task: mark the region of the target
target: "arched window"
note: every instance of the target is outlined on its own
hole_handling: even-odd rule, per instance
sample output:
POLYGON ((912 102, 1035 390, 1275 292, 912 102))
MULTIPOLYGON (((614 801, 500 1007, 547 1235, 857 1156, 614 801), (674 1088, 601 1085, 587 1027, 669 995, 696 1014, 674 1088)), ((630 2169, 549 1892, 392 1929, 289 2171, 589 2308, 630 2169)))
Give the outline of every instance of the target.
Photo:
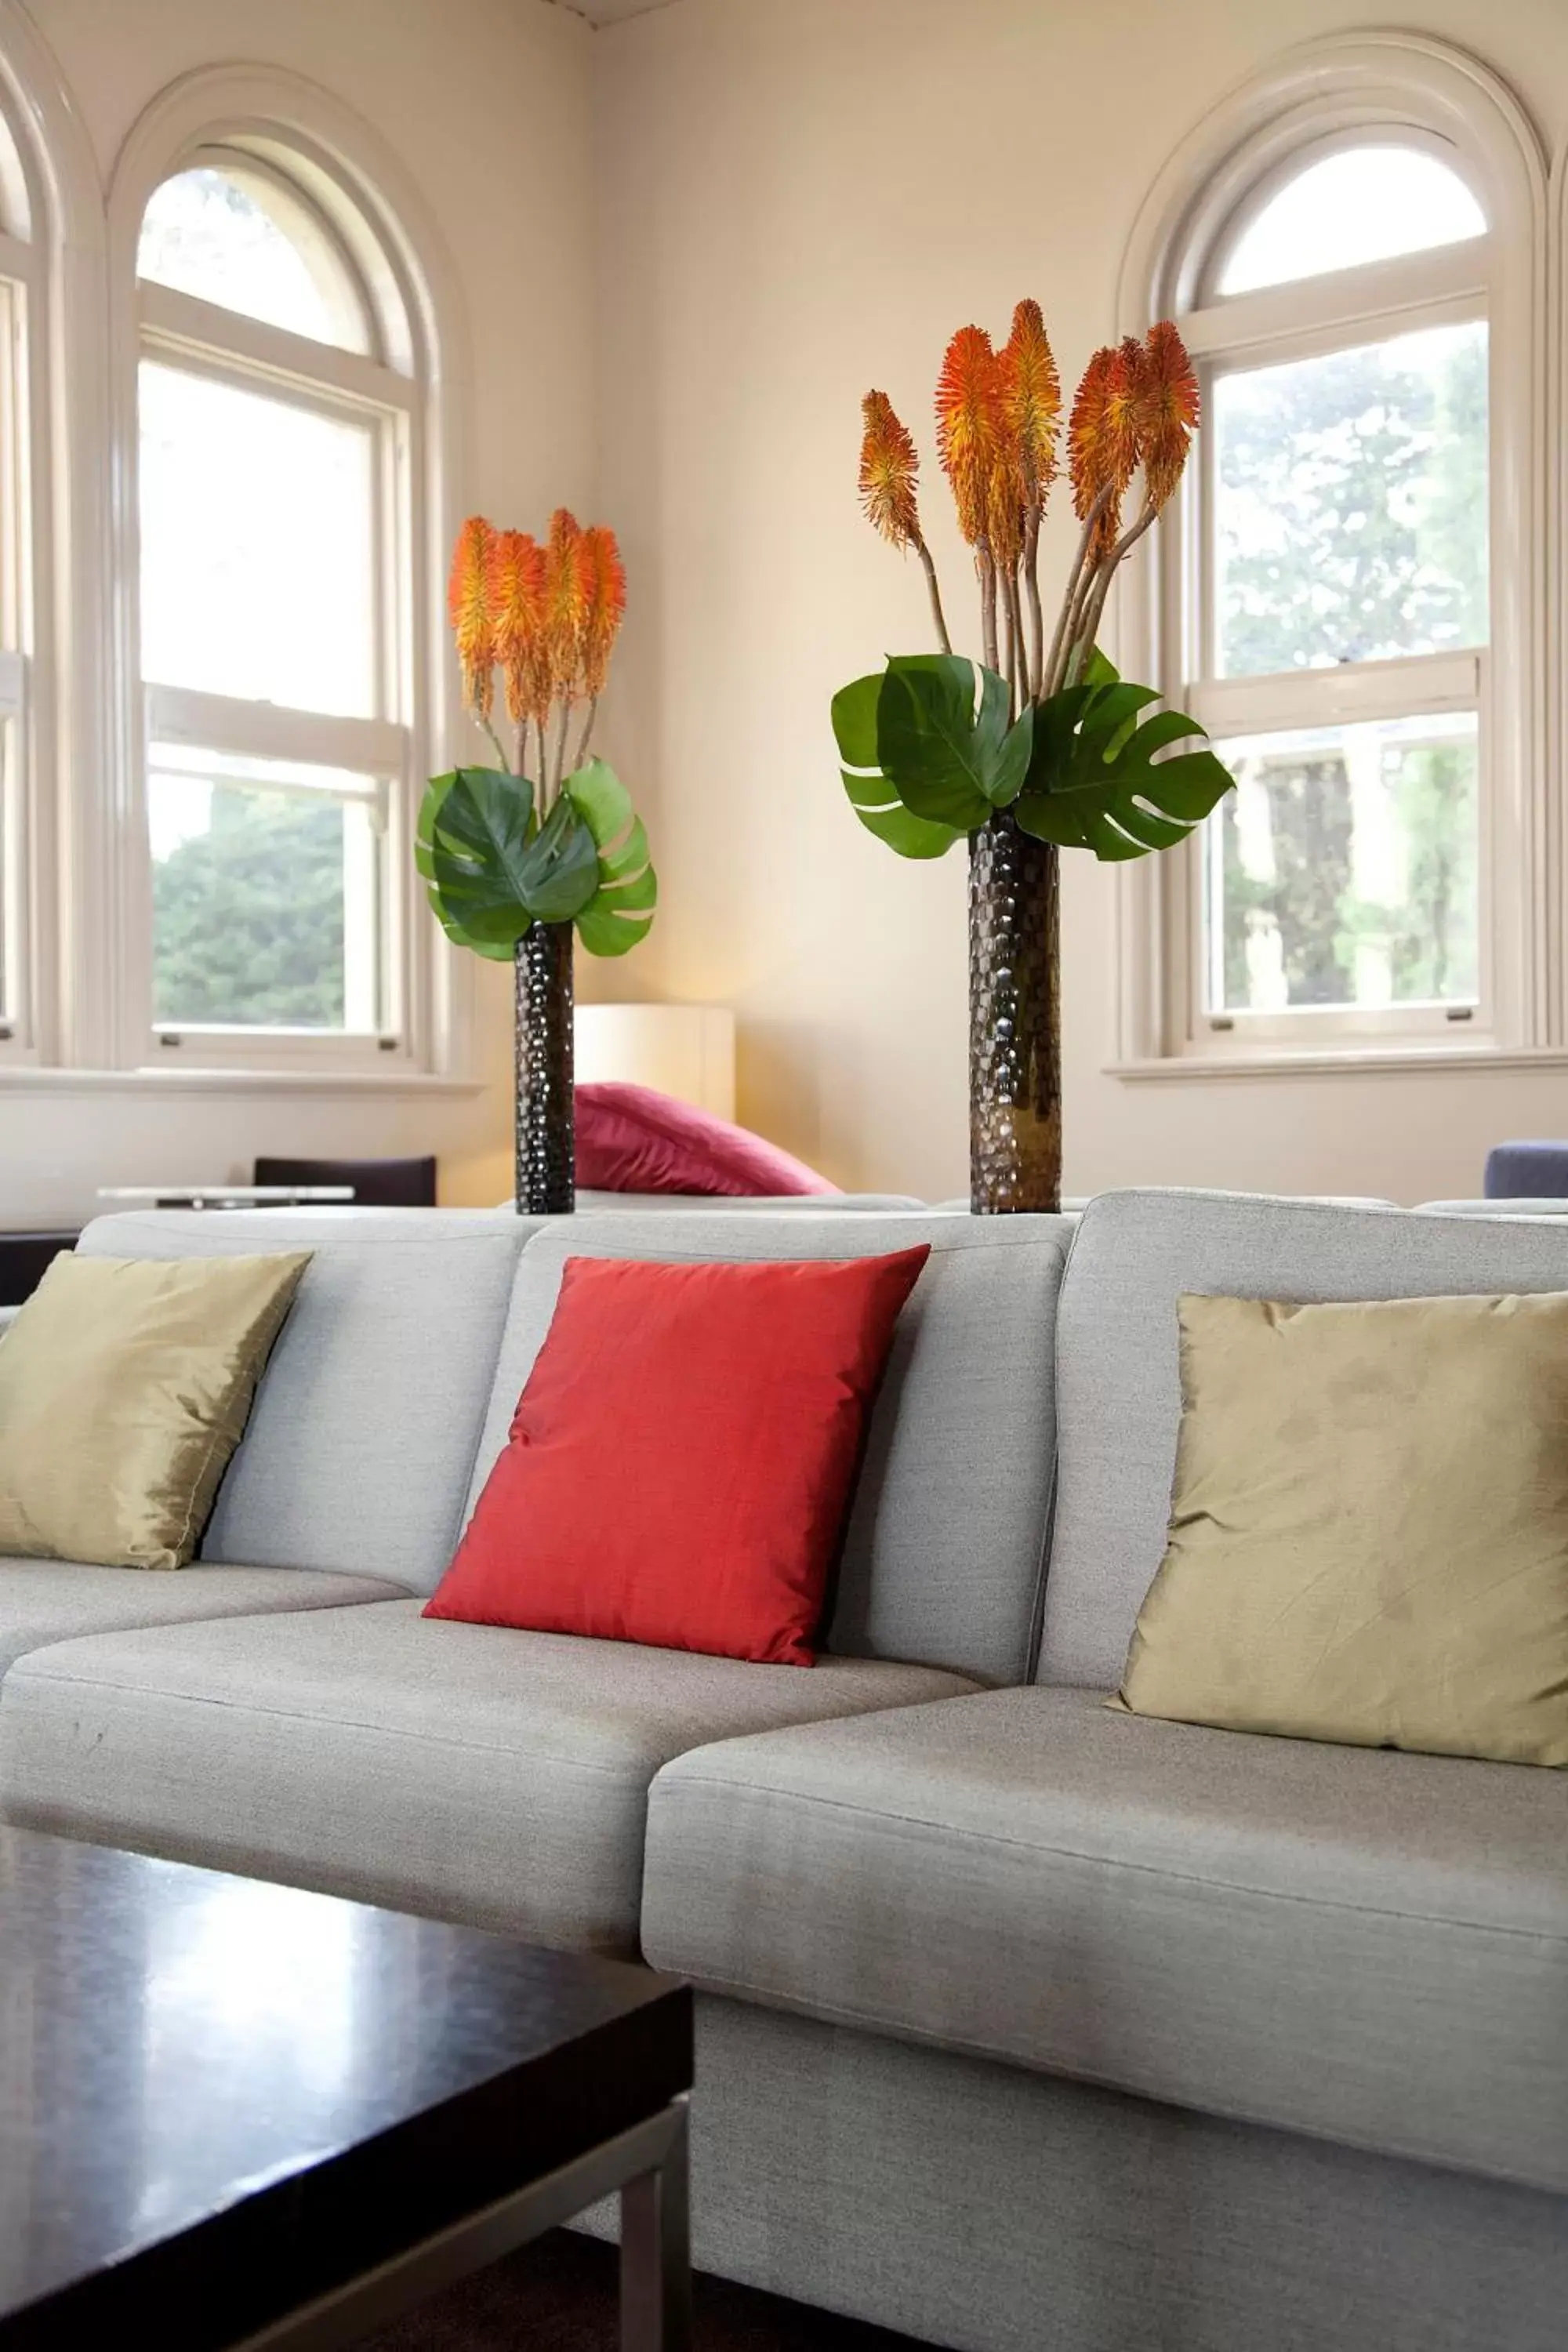
POLYGON ((188 147, 144 201, 136 238, 138 629, 146 850, 146 1006, 138 1060, 274 1065, 407 1061, 415 1049, 406 831, 419 761, 417 635, 426 599, 416 557, 423 415, 417 348, 391 261, 342 182, 306 152, 255 136, 188 147))
POLYGON ((102 360, 74 331, 101 311, 101 182, 52 54, 15 0, 0 0, 0 1071, 57 1059, 69 1037, 65 998, 62 944, 69 929, 62 883, 68 867, 80 906, 92 899, 80 827, 61 781, 98 727, 100 649, 99 583, 80 562, 80 541, 89 540, 102 565, 96 494, 102 477, 102 432, 94 387, 68 373, 76 359, 102 360), (66 515, 76 520, 79 538, 58 527, 66 515))
POLYGON ((29 655, 34 635, 26 595, 35 503, 26 454, 37 259, 23 158, 4 110, 0 108, 0 1061, 30 1055, 35 1036, 32 940, 35 912, 29 877, 34 828, 29 782, 33 767, 27 731, 29 655))
POLYGON ((1144 614, 1167 690, 1207 727, 1237 786, 1163 882, 1159 1034, 1134 1040, 1133 1052, 1230 1058, 1522 1043, 1531 1003, 1521 818, 1532 563, 1518 530, 1518 493, 1530 472, 1531 212, 1481 122, 1476 140, 1426 44, 1401 96, 1387 56, 1368 50, 1303 81, 1310 94, 1289 110, 1277 77, 1263 126, 1207 163, 1142 299, 1177 316, 1204 382, 1203 455, 1164 549, 1156 610, 1144 614))

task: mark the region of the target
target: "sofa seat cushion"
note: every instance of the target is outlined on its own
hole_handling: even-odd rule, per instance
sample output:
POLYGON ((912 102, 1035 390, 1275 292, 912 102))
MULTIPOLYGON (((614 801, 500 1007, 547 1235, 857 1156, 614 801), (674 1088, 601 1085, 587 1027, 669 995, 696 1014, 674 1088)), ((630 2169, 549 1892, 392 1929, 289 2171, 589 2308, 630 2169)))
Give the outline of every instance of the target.
POLYGON ((1114 1715, 1085 1691, 1041 1687, 749 1739, 685 1754, 660 1772, 650 1795, 643 1940, 648 1960, 731 1995, 1118 2087, 1163 2101, 1558 2189, 1568 2190, 1568 1776, 1510 1766, 1253 1737, 1114 1715))
POLYGON ((279 1612, 313 1611, 403 1597, 401 1586, 367 1576, 195 1563, 176 1573, 164 1574, 62 1560, 0 1556, 0 1676, 24 1654, 86 1635, 279 1612))
POLYGON ((637 1949, 647 1791, 658 1767, 685 1749, 768 1727, 973 1691, 973 1685, 934 1669, 826 1657, 811 1672, 570 1637, 427 1620, 415 1600, 331 1612, 109 1636, 43 1651, 14 1671, 0 1702, 0 1802, 12 1822, 462 1921, 557 1945, 626 1954, 637 1949))

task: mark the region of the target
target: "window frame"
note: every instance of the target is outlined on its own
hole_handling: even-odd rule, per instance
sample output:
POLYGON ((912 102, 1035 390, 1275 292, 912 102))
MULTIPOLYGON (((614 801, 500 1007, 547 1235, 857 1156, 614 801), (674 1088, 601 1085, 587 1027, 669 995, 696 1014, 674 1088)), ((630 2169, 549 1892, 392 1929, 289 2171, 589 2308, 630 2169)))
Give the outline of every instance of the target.
MULTIPOLYGON (((474 1092, 474 978, 429 919, 410 850, 423 780, 442 767, 458 724, 443 625, 446 560, 458 513, 457 433, 448 386, 462 332, 457 284, 426 199, 395 154, 347 105, 279 68, 242 66, 205 68, 167 87, 134 124, 117 162, 107 206, 109 551, 97 568, 115 588, 105 637, 110 650, 104 784, 84 826, 89 899, 101 902, 100 930, 80 936, 73 962, 88 1003, 66 1058, 89 1082, 228 1091, 330 1087, 474 1092), (170 710, 147 705, 140 663, 137 376, 146 332, 184 347, 181 363, 205 352, 289 386, 313 385, 331 401, 367 404, 396 420, 384 437, 384 562, 377 565, 389 670, 376 736, 361 738, 354 757, 384 758, 388 726, 402 730, 402 752, 388 782, 385 929, 402 1001, 375 1034, 188 1028, 184 1046, 158 1046, 152 1019, 152 873, 146 819, 147 723, 170 710), (317 215, 367 302, 371 352, 319 342, 136 278, 137 251, 145 205, 157 186, 218 149, 288 184, 289 204, 317 215)), ((291 743, 292 757, 342 765, 342 739, 318 727, 310 751, 291 743)), ((264 755, 252 730, 249 755, 264 755)))
MULTIPOLYGON (((1200 1001, 1202 840, 1119 874, 1117 1074, 1129 1077, 1428 1062, 1435 1056, 1476 1058, 1556 1049, 1568 1036, 1568 1006, 1552 1007, 1541 967, 1557 887, 1538 852, 1549 786, 1538 684, 1544 671, 1544 613, 1539 581, 1544 472, 1544 165, 1532 131, 1505 88, 1473 61, 1425 37, 1368 36, 1308 44, 1237 93, 1179 149, 1151 192, 1128 249, 1119 302, 1124 331, 1142 331, 1151 316, 1174 315, 1189 340, 1206 391, 1218 361, 1302 358, 1468 317, 1487 319, 1489 362, 1490 646, 1481 650, 1473 688, 1481 736, 1482 961, 1490 985, 1472 1017, 1298 1007, 1281 1014, 1237 1013, 1231 1026, 1213 1028, 1200 1001), (1487 236, 1227 297, 1213 292, 1224 258, 1250 219, 1295 173, 1337 148, 1395 142, 1437 154, 1470 185, 1489 223, 1487 236)), ((1160 533, 1156 558, 1121 591, 1116 645, 1123 661, 1208 725, 1263 703, 1253 680, 1206 679, 1193 642, 1213 445, 1200 435, 1198 461, 1160 533)), ((1373 670, 1426 668, 1437 698, 1421 709, 1460 708, 1451 654, 1365 666, 1363 709, 1418 707, 1373 670)))
MULTIPOLYGON (((417 1066, 412 1036, 405 877, 412 868, 411 823, 416 784, 411 688, 403 650, 412 636, 414 591, 407 562, 397 553, 412 543, 405 505, 414 474, 418 399, 412 379, 379 357, 310 338, 157 283, 136 280, 137 367, 146 361, 366 426, 374 437, 373 578, 382 588, 375 614, 375 711, 361 719, 212 694, 140 676, 141 722, 136 731, 131 795, 141 807, 143 880, 128 927, 125 964, 143 1012, 131 1040, 137 1064, 241 1067, 405 1070, 417 1066), (154 740, 258 759, 286 757, 363 772, 385 786, 376 985, 379 1018, 371 1031, 313 1032, 279 1027, 156 1022, 153 1000, 153 906, 145 819, 149 750, 154 740)), ((241 176, 251 160, 243 150, 209 141, 184 158, 176 169, 225 168, 231 155, 241 176)), ((323 220, 321 234, 342 249, 323 220)), ((137 570, 126 585, 136 602, 137 570)))
POLYGON ((38 1049, 37 955, 38 935, 37 881, 33 853, 37 823, 37 760, 32 728, 30 581, 32 571, 35 502, 26 420, 31 408, 29 312, 36 278, 36 257, 29 244, 0 227, 0 1066, 37 1060, 38 1049))
MULTIPOLYGON (((1489 787, 1491 752, 1488 688, 1491 633, 1483 646, 1271 675, 1219 677, 1214 521, 1217 443, 1205 433, 1161 557, 1181 582, 1180 674, 1170 692, 1214 739, 1467 710, 1479 721, 1479 985, 1477 1001, 1463 1005, 1299 1006, 1273 1013, 1205 1006, 1205 827, 1165 877, 1169 932, 1167 1034, 1183 1055, 1247 1054, 1268 1048, 1370 1042, 1433 1045, 1461 1025, 1471 1041, 1513 1033, 1519 1017, 1507 991, 1508 974, 1494 970, 1499 888, 1489 787)), ((1209 301, 1178 320, 1198 371, 1205 414, 1212 416, 1215 382, 1223 373, 1324 357, 1432 328, 1482 323, 1489 327, 1489 392, 1497 375, 1489 332, 1489 301, 1495 248, 1490 232, 1485 236, 1209 301)), ((1489 587, 1498 562, 1495 503, 1489 496, 1489 587)), ((1241 215, 1255 214, 1291 174, 1289 167, 1274 173, 1268 193, 1241 215)), ((1353 132, 1333 142, 1340 152, 1363 140, 1353 132)), ((1296 170, 1322 151, 1315 144, 1298 155, 1296 170)), ((1489 430, 1489 473, 1496 451, 1494 428, 1489 430)), ((1217 276, 1217 254, 1209 257, 1205 277, 1217 276)))

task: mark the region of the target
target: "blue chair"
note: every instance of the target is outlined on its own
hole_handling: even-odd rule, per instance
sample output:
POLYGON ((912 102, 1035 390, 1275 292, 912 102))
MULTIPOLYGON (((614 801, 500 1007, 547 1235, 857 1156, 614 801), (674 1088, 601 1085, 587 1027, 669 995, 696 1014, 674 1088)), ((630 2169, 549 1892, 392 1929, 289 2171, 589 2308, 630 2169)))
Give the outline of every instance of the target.
POLYGON ((1484 1195, 1489 1200, 1568 1198, 1568 1141, 1521 1140, 1500 1143, 1489 1153, 1484 1180, 1484 1195))

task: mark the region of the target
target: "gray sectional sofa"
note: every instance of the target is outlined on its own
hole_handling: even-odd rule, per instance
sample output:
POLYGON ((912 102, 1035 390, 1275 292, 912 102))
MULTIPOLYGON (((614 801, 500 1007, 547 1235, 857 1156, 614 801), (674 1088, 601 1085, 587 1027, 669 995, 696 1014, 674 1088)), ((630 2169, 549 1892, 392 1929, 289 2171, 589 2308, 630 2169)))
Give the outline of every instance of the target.
POLYGON ((1107 1714, 1137 1608, 1161 1555, 1179 1409, 1173 1300, 1184 1288, 1307 1299, 1568 1288, 1568 1227, 1213 1195, 1127 1193, 1097 1200, 1079 1221, 861 1213, 613 1214, 574 1225, 450 1214, 133 1216, 100 1221, 80 1246, 118 1255, 310 1245, 316 1250, 194 1569, 163 1577, 48 1563, 0 1562, 0 1804, 14 1822, 442 1914, 563 1945, 647 1957, 700 1988, 693 2210, 703 2266, 974 2352, 1560 2352, 1568 2313, 1568 1777, 1542 1770, 1234 1736, 1107 1714), (500 1444, 570 1254, 695 1258, 868 1255, 920 1240, 934 1251, 904 1318, 868 1437, 819 1665, 809 1672, 426 1621, 419 1614, 500 1444))

